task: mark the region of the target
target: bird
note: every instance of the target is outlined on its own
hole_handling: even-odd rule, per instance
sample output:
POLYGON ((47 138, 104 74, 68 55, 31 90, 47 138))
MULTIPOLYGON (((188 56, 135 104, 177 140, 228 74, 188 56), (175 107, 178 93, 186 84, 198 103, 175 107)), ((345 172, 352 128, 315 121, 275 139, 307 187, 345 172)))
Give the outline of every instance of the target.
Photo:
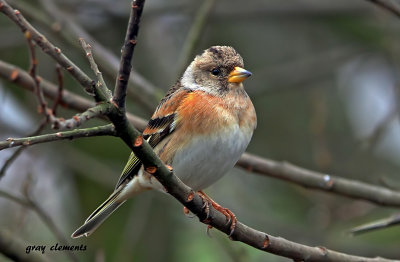
MULTIPOLYGON (((231 227, 233 231, 236 218, 229 209, 221 207, 205 194, 202 190, 213 184, 231 170, 247 147, 257 125, 257 118, 255 109, 251 100, 245 90, 242 82, 252 74, 244 68, 243 60, 239 53, 231 46, 212 46, 196 56, 175 84, 170 88, 157 107, 142 135, 152 147, 161 160, 166 164, 181 181, 199 193, 206 202, 210 202, 216 208, 232 220, 231 227)), ((73 238, 90 235, 119 207, 128 199, 144 191, 155 189, 165 193, 164 188, 158 180, 146 171, 137 157, 132 151, 112 194, 101 204, 71 236, 73 238)))

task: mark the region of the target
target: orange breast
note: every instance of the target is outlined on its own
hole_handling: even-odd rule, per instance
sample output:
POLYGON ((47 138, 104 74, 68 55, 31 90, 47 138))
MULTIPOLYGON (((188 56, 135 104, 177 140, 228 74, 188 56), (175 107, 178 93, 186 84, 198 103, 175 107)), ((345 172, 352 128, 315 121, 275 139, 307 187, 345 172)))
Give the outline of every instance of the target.
POLYGON ((211 132, 227 125, 233 124, 234 118, 224 105, 223 100, 219 97, 207 94, 201 91, 196 91, 187 95, 181 104, 178 109, 178 119, 180 120, 185 119, 185 121, 178 121, 180 127, 184 133, 195 134, 203 134, 211 132))

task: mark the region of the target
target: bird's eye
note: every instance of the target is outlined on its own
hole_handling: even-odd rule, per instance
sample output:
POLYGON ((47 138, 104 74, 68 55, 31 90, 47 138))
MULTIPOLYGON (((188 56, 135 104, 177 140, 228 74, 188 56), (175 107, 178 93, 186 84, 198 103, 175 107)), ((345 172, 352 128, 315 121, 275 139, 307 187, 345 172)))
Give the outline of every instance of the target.
POLYGON ((215 76, 219 75, 221 72, 222 71, 218 68, 214 68, 213 70, 212 68, 211 74, 215 76))

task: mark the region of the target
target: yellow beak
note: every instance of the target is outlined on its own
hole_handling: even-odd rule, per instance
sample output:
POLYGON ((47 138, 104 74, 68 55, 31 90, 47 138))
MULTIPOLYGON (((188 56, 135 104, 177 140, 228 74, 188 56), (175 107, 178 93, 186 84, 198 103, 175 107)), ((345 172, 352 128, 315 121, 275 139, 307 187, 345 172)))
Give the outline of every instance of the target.
POLYGON ((240 67, 235 67, 234 70, 231 71, 228 78, 228 82, 236 83, 240 83, 252 75, 252 73, 240 67))

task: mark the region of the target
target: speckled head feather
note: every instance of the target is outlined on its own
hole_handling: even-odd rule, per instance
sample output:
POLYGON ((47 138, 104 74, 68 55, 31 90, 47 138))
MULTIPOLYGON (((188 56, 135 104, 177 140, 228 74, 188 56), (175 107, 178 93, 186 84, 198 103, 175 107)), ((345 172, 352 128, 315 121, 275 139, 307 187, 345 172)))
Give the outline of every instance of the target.
POLYGON ((181 80, 184 87, 188 87, 193 90, 201 90, 209 93, 221 95, 231 88, 236 88, 243 85, 240 83, 229 83, 228 80, 229 75, 235 67, 244 67, 242 58, 236 50, 229 46, 212 46, 196 57, 186 70, 181 80))
POLYGON ((239 54, 233 47, 227 46, 213 46, 203 51, 202 55, 198 55, 195 59, 194 62, 199 68, 204 69, 208 69, 211 67, 224 67, 229 71, 233 70, 235 66, 244 67, 243 60, 239 54))

